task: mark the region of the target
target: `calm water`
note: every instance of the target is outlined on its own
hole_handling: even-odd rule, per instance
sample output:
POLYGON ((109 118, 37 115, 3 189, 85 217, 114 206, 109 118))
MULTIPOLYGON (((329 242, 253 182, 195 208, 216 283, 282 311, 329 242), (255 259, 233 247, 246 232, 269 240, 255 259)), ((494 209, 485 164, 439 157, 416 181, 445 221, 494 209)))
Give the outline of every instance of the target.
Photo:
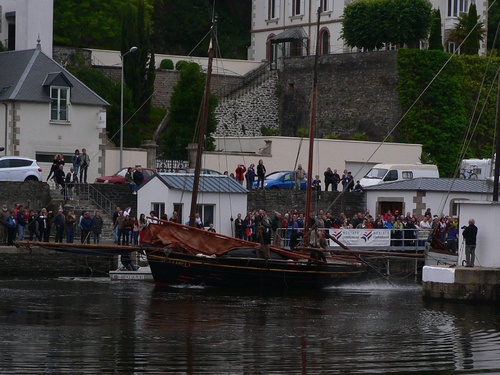
POLYGON ((500 306, 458 304, 423 304, 420 295, 420 285, 390 286, 370 284, 334 288, 315 294, 256 295, 197 288, 155 288, 152 284, 141 282, 111 282, 106 279, 60 279, 56 280, 0 280, 0 374, 83 373, 246 374, 317 374, 406 372, 449 373, 453 371, 473 373, 500 373, 500 306))

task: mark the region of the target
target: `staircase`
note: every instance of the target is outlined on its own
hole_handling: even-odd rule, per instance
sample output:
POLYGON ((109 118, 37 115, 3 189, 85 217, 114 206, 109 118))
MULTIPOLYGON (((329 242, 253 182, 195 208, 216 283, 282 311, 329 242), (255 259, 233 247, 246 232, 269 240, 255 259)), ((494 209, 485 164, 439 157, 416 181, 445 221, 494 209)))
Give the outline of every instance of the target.
MULTIPOLYGON (((90 212, 91 216, 94 216, 96 211, 100 211, 102 217, 104 222, 102 233, 100 239, 100 243, 107 244, 113 244, 114 242, 112 215, 110 215, 92 201, 89 197, 84 194, 80 195, 76 193, 78 189, 74 188, 73 199, 71 200, 64 201, 60 189, 56 189, 52 183, 50 190, 52 201, 48 209, 53 211, 54 215, 57 213, 58 209, 63 208, 66 215, 70 210, 74 210, 78 221, 83 211, 87 211, 90 212)), ((80 238, 80 231, 77 229, 75 236, 75 242, 79 242, 80 238)))

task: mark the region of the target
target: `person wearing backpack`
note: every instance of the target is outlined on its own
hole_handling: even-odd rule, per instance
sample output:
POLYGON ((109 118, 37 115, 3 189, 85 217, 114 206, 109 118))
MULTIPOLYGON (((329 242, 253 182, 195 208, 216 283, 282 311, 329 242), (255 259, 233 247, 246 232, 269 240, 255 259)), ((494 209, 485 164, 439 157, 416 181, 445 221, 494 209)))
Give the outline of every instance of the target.
POLYGON ((14 245, 14 241, 16 237, 17 231, 17 220, 14 215, 13 212, 9 212, 9 213, 6 219, 7 233, 8 233, 7 238, 7 244, 8 246, 12 246, 14 245))

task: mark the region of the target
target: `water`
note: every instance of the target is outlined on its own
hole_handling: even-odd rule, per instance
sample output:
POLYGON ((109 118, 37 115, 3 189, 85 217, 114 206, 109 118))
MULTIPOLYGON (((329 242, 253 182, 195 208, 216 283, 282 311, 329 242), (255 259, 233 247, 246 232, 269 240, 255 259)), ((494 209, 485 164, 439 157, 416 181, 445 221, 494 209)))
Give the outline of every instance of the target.
POLYGON ((440 373, 500 373, 500 306, 444 303, 422 303, 421 287, 413 284, 397 286, 368 284, 339 287, 315 293, 259 295, 200 288, 159 288, 144 282, 111 282, 104 278, 84 279, 67 278, 54 280, 0 280, 0 374, 66 373, 79 374, 113 373, 214 374, 317 374, 413 372, 440 373))

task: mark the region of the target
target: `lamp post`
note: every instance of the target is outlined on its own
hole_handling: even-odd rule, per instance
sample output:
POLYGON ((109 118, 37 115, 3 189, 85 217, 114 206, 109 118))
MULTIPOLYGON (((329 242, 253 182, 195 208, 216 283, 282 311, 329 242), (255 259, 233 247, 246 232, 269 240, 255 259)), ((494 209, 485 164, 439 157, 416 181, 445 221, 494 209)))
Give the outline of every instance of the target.
POLYGON ((121 55, 121 92, 120 115, 120 171, 123 167, 123 127, 124 123, 123 118, 123 112, 124 90, 124 57, 128 54, 137 51, 138 48, 134 46, 130 48, 130 50, 121 55))

